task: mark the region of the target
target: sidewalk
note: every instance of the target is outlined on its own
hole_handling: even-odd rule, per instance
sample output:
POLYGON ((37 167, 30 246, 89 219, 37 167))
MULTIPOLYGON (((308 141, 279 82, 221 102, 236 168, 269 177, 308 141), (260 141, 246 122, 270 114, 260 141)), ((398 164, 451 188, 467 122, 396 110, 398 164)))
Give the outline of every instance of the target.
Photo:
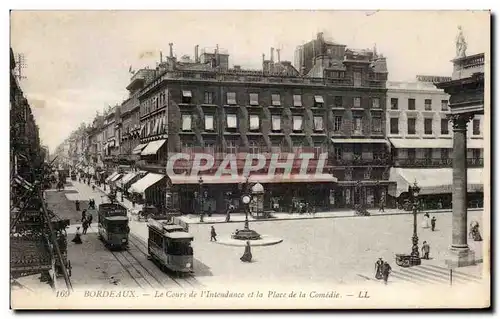
MULTIPOLYGON (((385 212, 381 212, 377 209, 368 210, 371 216, 361 216, 356 214, 354 210, 344 210, 325 212, 319 212, 313 215, 307 214, 273 213, 273 217, 268 219, 257 219, 249 215, 249 222, 293 220, 313 219, 336 218, 357 217, 361 218, 363 217, 397 215, 410 215, 414 213, 398 209, 386 209, 385 212)), ((174 217, 174 219, 186 224, 199 224, 222 223, 226 223, 226 214, 219 214, 215 216, 209 217, 205 215, 204 218, 204 222, 200 222, 200 216, 197 214, 189 214, 184 216, 174 217)), ((231 215, 230 222, 241 222, 245 221, 245 215, 241 213, 233 213, 231 215)), ((429 214, 451 213, 451 210, 447 209, 441 210, 430 210, 418 212, 418 214, 431 213, 429 214)), ((472 208, 467 211, 482 211, 482 208, 472 208)))

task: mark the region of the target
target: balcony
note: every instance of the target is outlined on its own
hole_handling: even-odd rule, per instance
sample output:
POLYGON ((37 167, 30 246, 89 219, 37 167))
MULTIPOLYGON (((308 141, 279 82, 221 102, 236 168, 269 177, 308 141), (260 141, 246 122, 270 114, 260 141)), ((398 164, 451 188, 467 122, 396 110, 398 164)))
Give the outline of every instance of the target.
MULTIPOLYGON (((397 167, 420 168, 445 168, 452 167, 453 161, 451 158, 445 159, 422 159, 394 159, 394 166, 397 167)), ((483 158, 467 158, 467 167, 483 167, 483 162, 484 164, 483 158)))
POLYGON ((161 174, 166 174, 166 170, 167 162, 166 160, 161 160, 153 163, 145 161, 146 160, 141 160, 136 162, 136 166, 141 170, 161 174))
POLYGON ((453 60, 454 66, 454 70, 452 75, 452 79, 455 80, 471 77, 473 74, 480 73, 484 73, 484 53, 479 53, 481 54, 477 54, 460 58, 453 60))
POLYGON ((387 159, 335 159, 331 162, 333 166, 388 166, 391 162, 387 159))

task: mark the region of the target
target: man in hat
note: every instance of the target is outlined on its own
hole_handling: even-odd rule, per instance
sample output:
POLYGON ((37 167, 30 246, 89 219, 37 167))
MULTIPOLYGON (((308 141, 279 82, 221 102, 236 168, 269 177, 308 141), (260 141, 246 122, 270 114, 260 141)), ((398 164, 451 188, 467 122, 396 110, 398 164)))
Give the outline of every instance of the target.
POLYGON ((436 222, 436 218, 434 215, 431 220, 431 230, 434 231, 435 231, 436 222))
POLYGON ((382 273, 385 286, 386 285, 387 285, 389 275, 391 271, 392 270, 390 264, 389 266, 388 262, 384 262, 384 263, 382 267, 382 273))
POLYGON ((210 241, 217 241, 216 236, 217 236, 214 226, 211 226, 211 236, 210 241))
POLYGON ((429 258, 430 248, 429 244, 425 241, 424 240, 422 247, 422 251, 423 259, 427 259, 428 260, 429 258))

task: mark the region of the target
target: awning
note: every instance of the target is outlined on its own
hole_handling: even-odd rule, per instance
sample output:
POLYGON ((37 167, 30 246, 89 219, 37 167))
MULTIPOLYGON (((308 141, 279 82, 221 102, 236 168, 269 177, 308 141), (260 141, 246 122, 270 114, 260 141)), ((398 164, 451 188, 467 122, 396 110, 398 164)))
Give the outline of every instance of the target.
POLYGON ((130 172, 123 176, 122 178, 118 183, 119 186, 123 188, 123 186, 127 184, 127 182, 128 182, 132 179, 138 174, 134 172, 130 172))
POLYGON ((165 177, 165 175, 152 173, 148 173, 147 175, 133 184, 131 186, 128 190, 129 192, 133 192, 141 194, 143 194, 147 188, 151 187, 153 185, 158 182, 165 177))
POLYGON ((109 183, 111 180, 112 179, 117 175, 119 174, 118 172, 114 172, 114 173, 107 177, 105 181, 107 183, 109 183))
MULTIPOLYGON (((254 183, 283 183, 306 182, 337 182, 337 178, 329 174, 290 174, 289 176, 279 175, 250 175, 249 182, 254 183)), ((241 175, 236 176, 230 175, 224 175, 222 176, 201 176, 203 184, 227 184, 244 183, 247 179, 241 175)), ((169 177, 173 185, 186 184, 199 184, 200 177, 195 175, 173 175, 169 177)))
MULTIPOLYGON (((388 139, 395 148, 442 148, 453 149, 453 139, 411 139, 393 138, 388 139)), ((476 148, 483 148, 483 139, 467 139, 467 148, 471 149, 476 148)))
POLYGON ((161 147, 167 141, 164 139, 161 140, 153 141, 149 143, 146 147, 141 153, 141 155, 152 155, 156 154, 161 147))
POLYGON ((140 144, 133 149, 132 154, 136 154, 136 155, 141 153, 144 148, 149 144, 147 143, 143 143, 145 144, 140 144))
MULTIPOLYGON (((243 183, 247 180, 242 176, 225 175, 227 176, 201 176, 204 184, 228 184, 243 183)), ((192 175, 173 175, 169 177, 173 185, 195 184, 199 184, 200 176, 192 175)))
POLYGON ((315 98, 315 102, 318 103, 324 103, 324 101, 323 96, 316 95, 315 98))
POLYGON ((385 139, 369 139, 351 138, 339 139, 335 138, 331 138, 331 141, 335 144, 347 144, 352 143, 350 144, 365 143, 373 143, 388 144, 389 142, 385 139))
POLYGON ((122 174, 118 174, 114 176, 110 181, 111 182, 115 182, 123 176, 122 174))
MULTIPOLYGON (((416 180, 418 185, 421 189, 420 194, 424 195, 429 194, 437 194, 452 193, 453 188, 452 175, 453 172, 451 168, 426 169, 404 168, 391 168, 390 173, 390 181, 396 182, 397 186, 395 190, 388 193, 391 195, 397 197, 402 193, 408 191, 408 186, 412 185, 416 180)), ((468 168, 467 183, 468 192, 479 192, 483 191, 484 180, 482 168, 468 168)))

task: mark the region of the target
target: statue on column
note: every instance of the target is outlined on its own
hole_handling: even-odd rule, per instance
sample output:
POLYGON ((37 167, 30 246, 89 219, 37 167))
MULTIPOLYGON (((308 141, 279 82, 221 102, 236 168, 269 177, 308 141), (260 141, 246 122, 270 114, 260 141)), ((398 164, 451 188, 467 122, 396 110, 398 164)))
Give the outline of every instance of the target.
POLYGON ((456 39, 456 58, 462 58, 466 57, 466 56, 467 42, 466 44, 465 38, 463 34, 462 27, 460 26, 458 26, 459 33, 456 39))

